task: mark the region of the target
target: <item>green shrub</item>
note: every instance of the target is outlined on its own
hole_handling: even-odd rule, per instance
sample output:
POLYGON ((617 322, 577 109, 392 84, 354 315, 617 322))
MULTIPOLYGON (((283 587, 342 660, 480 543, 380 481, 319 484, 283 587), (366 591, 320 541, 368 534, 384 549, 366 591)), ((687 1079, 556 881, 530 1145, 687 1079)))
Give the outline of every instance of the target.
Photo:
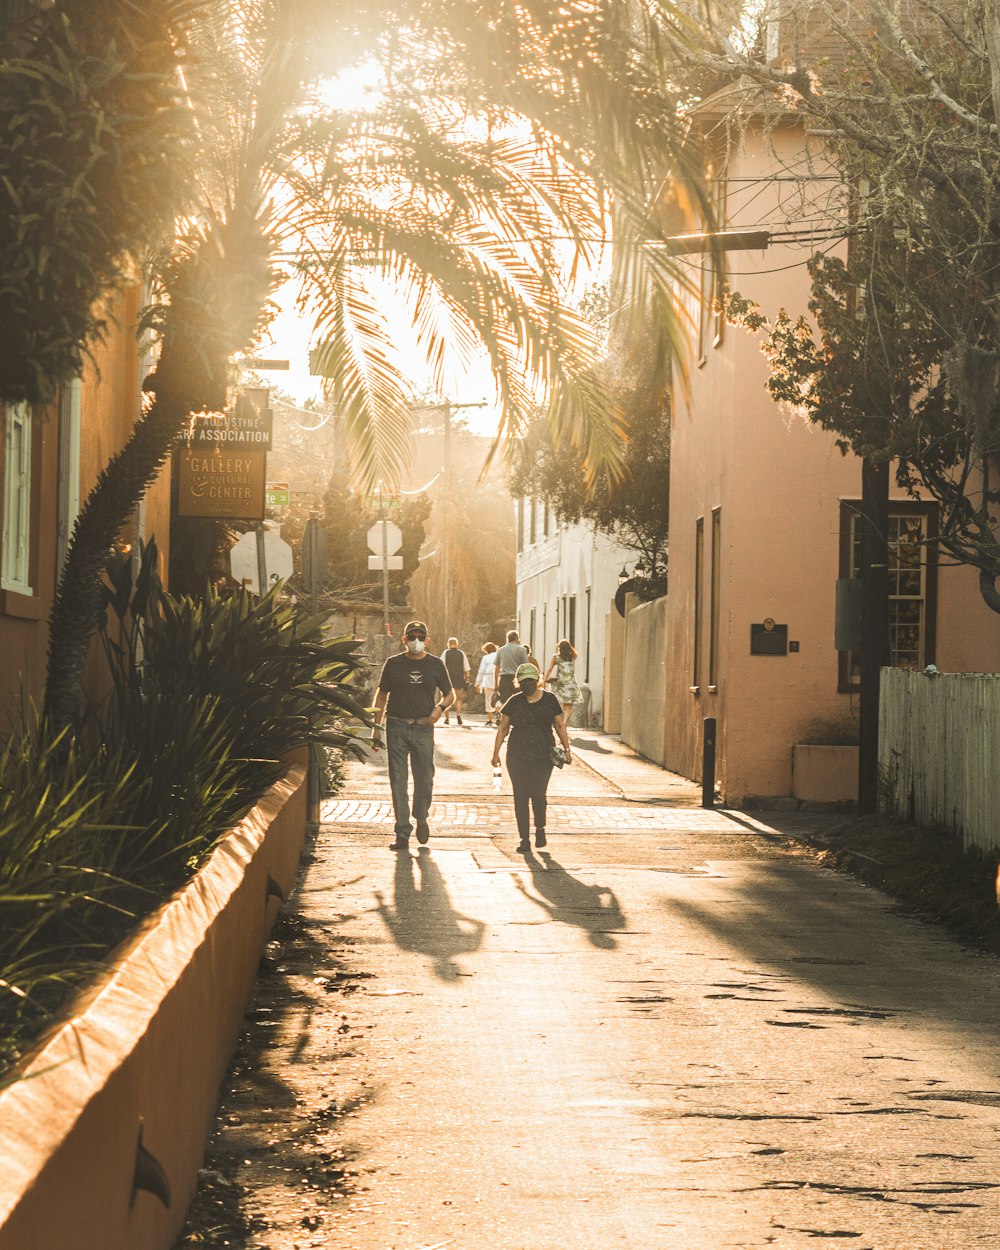
POLYGON ((134 892, 116 876, 116 847, 135 831, 122 829, 119 824, 130 777, 127 772, 111 779, 99 758, 84 762, 76 746, 61 740, 39 747, 37 737, 25 730, 10 738, 0 757, 0 1066, 14 1056, 19 1039, 33 1034, 70 988, 92 972, 98 958, 133 919, 125 897, 134 892))
POLYGON ((103 642, 114 690, 76 735, 53 738, 44 724, 26 727, 9 740, 0 758, 0 1068, 6 1065, 120 938, 196 868, 216 842, 281 774, 288 751, 315 742, 321 754, 363 751, 347 721, 368 719, 347 683, 364 666, 353 638, 324 639, 321 619, 305 617, 275 590, 259 600, 241 590, 229 597, 211 591, 202 601, 165 595, 157 580, 155 545, 143 553, 136 582, 126 556, 109 564, 103 642))

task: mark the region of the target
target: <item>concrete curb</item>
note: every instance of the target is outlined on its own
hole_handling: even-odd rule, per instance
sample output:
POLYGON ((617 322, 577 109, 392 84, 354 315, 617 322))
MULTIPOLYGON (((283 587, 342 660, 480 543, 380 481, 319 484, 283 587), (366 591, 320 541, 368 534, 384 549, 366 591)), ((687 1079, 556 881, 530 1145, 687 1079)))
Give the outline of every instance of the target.
POLYGON ((252 994, 260 955, 279 906, 274 884, 287 896, 293 886, 306 828, 307 772, 296 764, 219 845, 196 876, 144 923, 120 950, 108 973, 72 1006, 72 1015, 45 1038, 0 1098, 4 1160, 0 1194, 0 1250, 168 1250, 182 1228, 216 1110, 220 1085, 252 994), (136 1188, 137 1171, 153 1191, 136 1188))

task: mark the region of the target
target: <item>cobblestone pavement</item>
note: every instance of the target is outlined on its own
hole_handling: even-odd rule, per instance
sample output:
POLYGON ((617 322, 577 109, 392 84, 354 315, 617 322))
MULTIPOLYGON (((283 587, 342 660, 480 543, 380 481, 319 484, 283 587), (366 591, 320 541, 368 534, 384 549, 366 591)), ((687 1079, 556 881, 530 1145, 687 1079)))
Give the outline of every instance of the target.
POLYGON ((211 1175, 240 1196, 246 1228, 204 1243, 279 1250, 590 1250, 719 1250, 730 1247, 850 1247, 854 1250, 966 1250, 997 1244, 1000 1093, 998 961, 964 949, 937 928, 903 915, 881 894, 821 868, 784 823, 698 808, 695 789, 593 735, 577 754, 606 765, 606 777, 578 764, 554 778, 547 851, 516 856, 509 795, 492 796, 488 763, 492 734, 458 727, 440 732, 431 846, 394 856, 384 767, 350 767, 344 794, 330 803, 286 925, 285 943, 263 978, 208 1164, 211 1175))

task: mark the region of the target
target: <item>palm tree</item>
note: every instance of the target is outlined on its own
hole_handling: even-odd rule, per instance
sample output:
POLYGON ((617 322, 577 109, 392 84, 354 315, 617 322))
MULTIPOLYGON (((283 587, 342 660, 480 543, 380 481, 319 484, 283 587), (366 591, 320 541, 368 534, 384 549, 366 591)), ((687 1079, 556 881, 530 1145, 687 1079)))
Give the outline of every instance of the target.
POLYGON ((415 325, 429 360, 440 365, 448 342, 485 344, 504 406, 502 434, 519 431, 545 391, 554 425, 593 465, 614 458, 623 433, 622 417, 601 404, 590 369, 594 348, 586 320, 567 307, 568 281, 577 262, 601 241, 612 193, 621 221, 645 215, 664 163, 686 161, 653 29, 628 20, 628 0, 524 0, 518 5, 471 6, 462 0, 371 0, 371 4, 307 0, 203 0, 186 29, 188 52, 182 66, 197 134, 198 201, 158 269, 160 296, 150 321, 160 334, 160 357, 146 385, 148 404, 128 443, 104 470, 77 523, 51 618, 46 709, 57 726, 73 722, 87 646, 100 610, 100 576, 108 550, 193 412, 223 410, 233 355, 251 349, 267 320, 269 299, 281 279, 294 272, 325 348, 325 371, 344 411, 361 482, 393 481, 406 454, 408 387, 366 275, 373 271, 394 281, 411 300, 415 325), (383 99, 367 114, 332 108, 322 100, 339 70, 365 56, 378 69, 383 99))

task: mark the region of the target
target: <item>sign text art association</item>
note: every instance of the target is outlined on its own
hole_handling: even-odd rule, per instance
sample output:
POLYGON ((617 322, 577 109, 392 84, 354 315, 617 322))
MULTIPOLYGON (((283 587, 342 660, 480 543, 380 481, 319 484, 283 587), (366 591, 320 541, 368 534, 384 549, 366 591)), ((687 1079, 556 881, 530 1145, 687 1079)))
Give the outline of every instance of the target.
POLYGON ((232 519, 259 519, 263 517, 266 470, 264 452, 246 451, 235 453, 185 448, 180 451, 178 474, 178 515, 232 519))

